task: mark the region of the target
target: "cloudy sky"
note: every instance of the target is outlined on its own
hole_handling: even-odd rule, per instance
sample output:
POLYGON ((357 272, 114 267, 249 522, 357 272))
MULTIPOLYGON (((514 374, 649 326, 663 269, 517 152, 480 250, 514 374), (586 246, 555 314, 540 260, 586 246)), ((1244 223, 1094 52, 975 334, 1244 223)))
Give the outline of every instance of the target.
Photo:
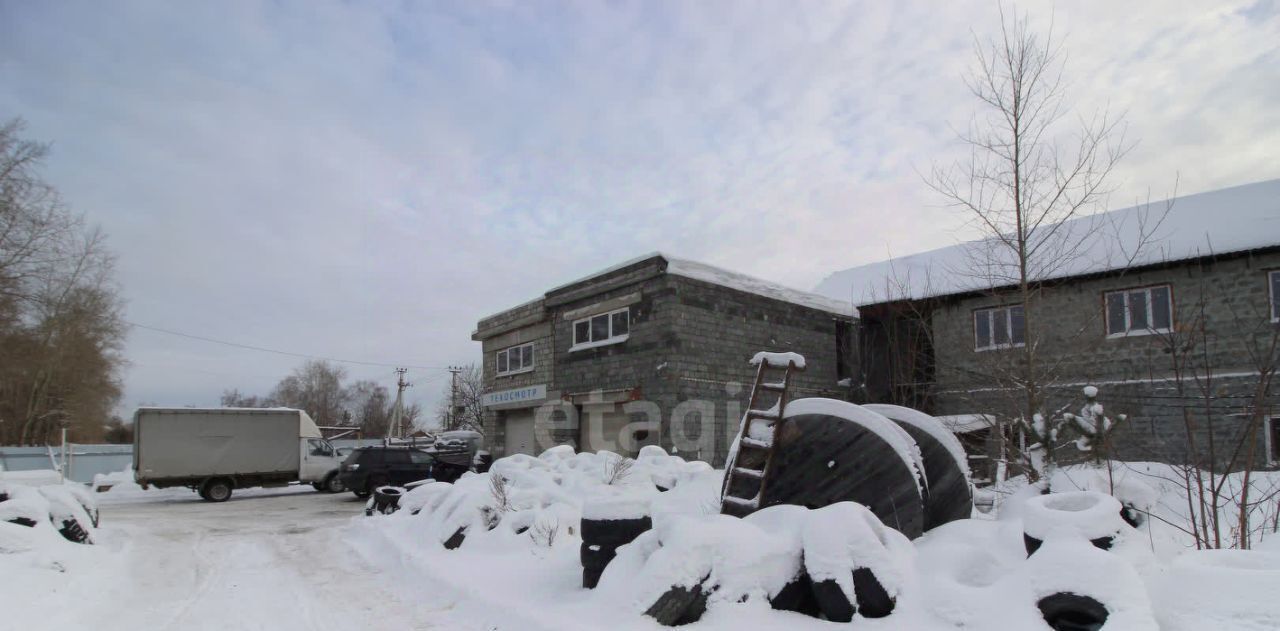
MULTIPOLYGON (((478 360, 479 346, 468 338, 478 318, 537 296, 547 288, 627 258, 661 250, 807 289, 836 269, 951 244, 971 234, 961 217, 931 196, 918 173, 960 156, 953 129, 966 125, 976 108, 961 79, 972 60, 972 42, 999 25, 991 2, 498 2, 0 2, 0 118, 24 117, 29 136, 54 145, 44 173, 71 205, 109 232, 130 322, 241 344, 380 364, 346 366, 352 376, 393 384, 392 364, 411 364, 412 397, 430 406, 445 381, 442 366, 478 360)), ((1280 1, 1110 1, 1019 3, 1042 30, 1052 23, 1067 52, 1072 101, 1084 113, 1103 107, 1127 113, 1129 137, 1140 142, 1115 175, 1114 206, 1172 190, 1190 193, 1280 176, 1280 1)), ((300 360, 134 328, 127 342, 126 411, 139 404, 214 404, 225 387, 264 393, 300 360)))

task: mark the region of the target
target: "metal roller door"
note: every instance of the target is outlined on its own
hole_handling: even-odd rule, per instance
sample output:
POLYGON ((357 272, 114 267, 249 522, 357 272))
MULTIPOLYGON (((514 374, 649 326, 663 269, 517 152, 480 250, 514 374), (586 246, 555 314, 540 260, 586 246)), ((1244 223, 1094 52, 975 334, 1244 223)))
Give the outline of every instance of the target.
POLYGON ((503 412, 505 427, 505 455, 519 454, 538 455, 535 441, 534 422, 535 412, 531 409, 511 410, 503 412))

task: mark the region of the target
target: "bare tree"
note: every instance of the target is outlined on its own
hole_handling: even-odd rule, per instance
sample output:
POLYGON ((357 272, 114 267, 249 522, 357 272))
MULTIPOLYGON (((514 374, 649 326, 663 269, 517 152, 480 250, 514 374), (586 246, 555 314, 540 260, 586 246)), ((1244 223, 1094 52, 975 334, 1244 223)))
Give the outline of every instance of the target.
POLYGON ((969 244, 965 269, 950 272, 970 277, 971 284, 984 287, 1010 307, 1009 319, 992 325, 991 335, 1001 337, 1007 349, 986 355, 987 365, 981 378, 1010 395, 1009 413, 1000 415, 996 432, 1002 453, 1012 451, 1005 443, 1006 425, 1014 423, 1031 444, 1020 459, 1034 479, 1053 466, 1064 410, 1048 409, 1047 389, 1057 377, 1058 359, 1043 357, 1042 292, 1046 280, 1078 272, 1099 253, 1090 249, 1118 243, 1118 252, 1107 252, 1111 268, 1125 268, 1137 257, 1164 215, 1151 222, 1143 212, 1135 236, 1130 225, 1125 239, 1109 239, 1119 228, 1093 214, 1105 205, 1109 175, 1130 148, 1121 118, 1102 111, 1069 124, 1068 87, 1063 79, 1064 55, 1051 30, 1044 38, 1032 31, 1025 16, 1009 18, 1001 9, 999 35, 989 41, 975 41, 976 68, 966 81, 982 112, 960 136, 970 150, 969 158, 949 167, 935 166, 926 181, 947 203, 969 216, 984 238, 969 244))
POLYGON ((42 179, 37 171, 48 147, 21 138, 22 123, 16 120, 0 126, 0 421, 0 442, 45 443, 62 427, 70 429, 74 441, 100 440, 109 414, 120 394, 118 372, 124 328, 120 315, 121 305, 113 278, 115 262, 105 246, 105 235, 65 208, 56 190, 42 179))
POLYGON ((1230 299, 1227 291, 1206 278, 1203 265, 1192 270, 1200 281, 1182 294, 1192 297, 1183 304, 1179 325, 1159 337, 1167 366, 1153 366, 1153 372, 1165 367, 1171 376, 1172 399, 1182 422, 1182 433, 1162 448, 1182 456, 1174 482, 1185 490, 1187 499, 1185 532, 1193 537, 1197 548, 1249 548, 1253 542, 1280 529, 1280 485, 1271 478, 1252 474, 1269 459, 1258 439, 1265 430, 1276 375, 1280 368, 1280 328, 1272 322, 1268 308, 1230 299), (1210 305, 1216 307, 1217 318, 1210 315, 1210 305))
POLYGON ((392 402, 388 389, 370 380, 360 380, 348 387, 351 416, 355 424, 360 427, 361 433, 366 436, 375 437, 385 436, 390 422, 392 402))
POLYGON ((342 382, 346 375, 345 369, 323 360, 309 360, 280 382, 271 393, 270 399, 279 405, 305 410, 319 425, 334 426, 343 419, 349 397, 342 382))
POLYGON ((445 430, 468 430, 484 433, 484 408, 482 402, 484 390, 483 376, 481 370, 473 363, 462 368, 455 379, 445 385, 443 395, 436 414, 438 426, 445 430))

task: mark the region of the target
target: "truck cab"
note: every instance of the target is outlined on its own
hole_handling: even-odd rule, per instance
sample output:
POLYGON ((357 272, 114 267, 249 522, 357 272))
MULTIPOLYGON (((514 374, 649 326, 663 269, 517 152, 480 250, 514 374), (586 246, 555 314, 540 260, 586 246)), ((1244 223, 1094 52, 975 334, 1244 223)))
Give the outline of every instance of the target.
POLYGON ((306 437, 301 440, 300 467, 299 477, 301 482, 310 483, 318 490, 337 493, 344 491, 345 487, 337 474, 341 464, 341 459, 336 448, 326 440, 322 438, 306 437))

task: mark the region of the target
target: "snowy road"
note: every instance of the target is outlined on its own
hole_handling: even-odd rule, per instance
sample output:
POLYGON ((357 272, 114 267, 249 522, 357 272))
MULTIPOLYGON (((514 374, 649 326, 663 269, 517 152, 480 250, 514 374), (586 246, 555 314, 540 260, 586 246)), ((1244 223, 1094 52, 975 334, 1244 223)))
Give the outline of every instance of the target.
POLYGON ((46 602, 29 603, 45 611, 47 628, 92 628, 103 631, 153 629, 295 629, 348 631, 365 628, 396 629, 432 629, 432 606, 395 597, 395 588, 354 553, 342 537, 347 523, 363 511, 363 503, 350 494, 322 495, 306 486, 269 491, 241 492, 224 504, 203 503, 192 492, 172 490, 108 500, 102 506, 103 527, 97 547, 117 552, 103 556, 103 566, 76 569, 65 592, 48 594, 46 602))

